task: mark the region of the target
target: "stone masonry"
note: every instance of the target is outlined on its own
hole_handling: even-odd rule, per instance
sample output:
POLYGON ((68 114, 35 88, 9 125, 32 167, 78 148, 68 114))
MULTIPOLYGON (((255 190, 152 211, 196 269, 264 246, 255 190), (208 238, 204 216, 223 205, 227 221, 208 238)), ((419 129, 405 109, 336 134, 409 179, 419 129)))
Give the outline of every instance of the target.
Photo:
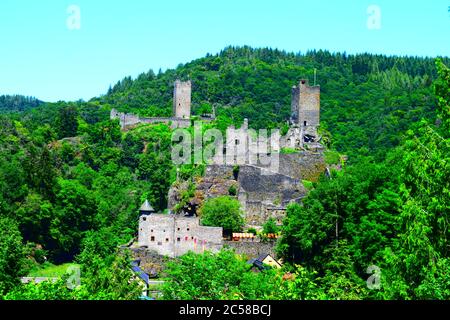
MULTIPOLYGON (((119 119, 122 130, 141 124, 151 124, 164 123, 170 125, 171 129, 183 128, 187 128, 191 126, 191 81, 184 82, 177 80, 174 84, 173 113, 173 117, 142 118, 135 114, 118 112, 116 109, 112 109, 110 115, 110 120, 119 119)), ((213 120, 214 117, 201 117, 201 120, 208 122, 213 120)))
POLYGON ((177 80, 175 83, 174 88, 173 109, 173 113, 176 118, 183 119, 189 119, 191 115, 191 81, 183 82, 177 80))
POLYGON ((137 115, 127 113, 123 113, 119 112, 115 109, 112 109, 110 115, 110 120, 119 119, 122 130, 123 129, 129 128, 139 124, 153 124, 164 123, 168 125, 173 129, 182 128, 187 128, 191 126, 191 122, 190 119, 182 119, 174 117, 169 117, 163 118, 165 117, 153 118, 142 118, 137 115))
POLYGON ((286 137, 285 144, 286 146, 294 148, 302 148, 306 145, 315 148, 321 147, 318 143, 320 139, 318 136, 318 128, 320 125, 320 86, 309 86, 308 80, 301 80, 298 86, 294 86, 292 89, 291 116, 290 123, 291 123, 291 127, 286 137))
POLYGON ((139 221, 138 246, 143 247, 160 255, 171 257, 177 257, 185 254, 190 251, 198 253, 204 252, 205 250, 215 252, 221 249, 223 245, 222 228, 212 227, 205 227, 200 225, 199 218, 195 217, 184 217, 180 215, 169 214, 141 213, 139 221))

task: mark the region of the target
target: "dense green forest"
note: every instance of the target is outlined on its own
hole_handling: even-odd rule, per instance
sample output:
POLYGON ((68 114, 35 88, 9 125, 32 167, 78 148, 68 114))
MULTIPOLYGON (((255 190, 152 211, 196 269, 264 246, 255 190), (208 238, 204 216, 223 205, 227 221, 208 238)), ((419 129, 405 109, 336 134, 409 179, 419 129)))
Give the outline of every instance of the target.
MULTIPOLYGON (((290 116, 291 88, 303 77, 313 83, 315 68, 317 72, 317 82, 321 87, 321 124, 323 132, 331 132, 333 148, 355 158, 361 155, 382 159, 387 150, 398 144, 409 125, 423 118, 433 119, 435 115, 436 100, 433 94, 432 84, 437 75, 434 60, 430 58, 404 57, 390 57, 369 54, 355 55, 317 51, 295 54, 276 50, 229 47, 217 55, 210 55, 157 75, 152 71, 140 75, 134 80, 127 76, 109 90, 106 96, 92 100, 112 105, 123 111, 132 112, 145 116, 169 116, 172 111, 173 82, 178 78, 192 80, 194 113, 200 114, 214 107, 218 116, 228 123, 241 124, 244 118, 250 119, 250 127, 257 128, 281 127, 290 116)), ((443 61, 448 65, 449 59, 443 61)))
POLYGON ((137 231, 138 206, 147 198, 157 210, 163 211, 167 205, 167 191, 177 175, 170 158, 171 130, 165 125, 144 125, 123 133, 118 122, 109 120, 109 111, 113 108, 146 116, 166 116, 171 114, 173 82, 177 78, 193 80, 193 110, 198 116, 215 108, 218 118, 213 125, 223 129, 230 124, 240 125, 245 117, 253 128, 283 127, 290 114, 291 87, 304 77, 312 82, 315 68, 322 91, 321 129, 329 148, 350 156, 345 169, 315 183, 303 206, 290 205, 277 249, 286 262, 282 272, 272 270, 254 274, 244 260, 225 250, 216 256, 188 254, 169 266, 163 292, 166 299, 450 299, 449 225, 450 201, 450 80, 449 59, 394 57, 367 54, 351 55, 321 51, 295 54, 269 49, 231 48, 158 74, 150 71, 133 80, 129 76, 119 82, 104 95, 89 101, 46 103, 3 97, 4 114, 0 116, 0 281, 0 294, 6 299, 135 299, 140 296, 136 284, 129 281, 131 273, 126 255, 118 254, 117 247, 131 240, 137 231), (46 264, 60 264, 74 261, 82 267, 82 286, 75 290, 66 289, 64 282, 21 285, 19 278, 46 264), (381 270, 381 287, 370 291, 365 284, 371 265, 381 270))
POLYGON ((43 104, 43 102, 32 97, 28 97, 17 95, 12 96, 2 95, 0 98, 0 113, 20 112, 28 110, 39 106, 43 104))

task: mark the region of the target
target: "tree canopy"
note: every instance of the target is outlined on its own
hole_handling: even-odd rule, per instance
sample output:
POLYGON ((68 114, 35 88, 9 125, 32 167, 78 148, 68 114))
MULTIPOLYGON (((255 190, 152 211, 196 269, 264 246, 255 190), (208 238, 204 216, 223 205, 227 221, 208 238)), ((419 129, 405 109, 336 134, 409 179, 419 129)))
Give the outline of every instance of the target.
MULTIPOLYGON (((226 251, 201 255, 189 254, 168 267, 164 298, 171 299, 450 299, 449 262, 450 165, 450 62, 448 58, 440 59, 310 51, 305 53, 290 53, 265 48, 229 47, 222 51, 157 74, 150 70, 134 79, 126 76, 104 95, 88 101, 44 103, 33 98, 0 96, 0 294, 7 299, 137 299, 141 290, 132 278, 129 258, 117 249, 136 235, 139 207, 146 198, 158 212, 166 209, 168 190, 177 177, 177 169, 171 162, 171 128, 164 124, 139 125, 124 132, 117 121, 108 119, 111 108, 146 116, 171 116, 173 83, 176 78, 193 80, 193 114, 199 115, 216 110, 217 119, 208 125, 223 131, 230 125, 240 125, 247 117, 252 128, 285 128, 290 114, 291 87, 302 78, 311 79, 316 68, 321 89, 321 131, 330 150, 326 159, 336 164, 339 154, 348 154, 349 160, 341 171, 332 170, 330 175, 308 185, 309 193, 302 203, 289 205, 281 230, 277 251, 286 263, 282 269, 254 273, 244 259, 226 251), (19 278, 45 263, 78 263, 82 270, 80 290, 69 290, 64 282, 22 285, 19 278)), ((229 189, 230 196, 208 199, 200 210, 202 224, 221 227, 228 232, 241 231, 244 223, 235 190, 229 189)), ((187 165, 178 170, 179 178, 188 180, 205 168, 187 165)), ((272 220, 264 232, 277 231, 272 220)))

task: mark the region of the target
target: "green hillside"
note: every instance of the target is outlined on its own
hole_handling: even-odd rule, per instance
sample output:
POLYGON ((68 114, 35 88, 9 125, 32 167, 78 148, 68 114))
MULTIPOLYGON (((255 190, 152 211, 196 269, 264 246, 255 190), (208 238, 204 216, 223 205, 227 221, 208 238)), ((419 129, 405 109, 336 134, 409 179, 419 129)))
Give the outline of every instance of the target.
MULTIPOLYGON (((118 253, 118 247, 132 240, 138 229, 138 209, 146 198, 158 212, 166 210, 168 190, 177 177, 191 182, 185 195, 193 191, 193 175, 202 171, 202 166, 183 166, 178 172, 171 161, 172 131, 166 124, 145 125, 123 132, 118 121, 108 119, 111 108, 147 116, 171 115, 174 79, 192 79, 194 112, 199 115, 216 106, 219 119, 211 125, 223 128, 230 124, 240 124, 245 116, 254 128, 282 127, 289 116, 291 87, 303 77, 312 82, 315 68, 318 82, 322 87, 322 132, 331 142, 325 159, 330 163, 340 162, 339 152, 349 155, 349 163, 339 171, 330 169, 330 175, 307 185, 309 192, 302 204, 290 204, 281 227, 277 251, 285 263, 282 269, 254 273, 243 258, 225 250, 217 254, 189 254, 168 265, 163 294, 168 299, 450 299, 449 269, 450 204, 450 59, 334 54, 322 51, 295 54, 266 49, 230 48, 156 75, 150 71, 135 79, 125 78, 103 95, 90 101, 46 103, 18 112, 0 113, 0 299, 137 299, 142 291, 131 277, 129 257, 118 253), (60 266, 66 263, 75 263, 81 267, 81 286, 76 290, 67 289, 65 282, 21 285, 20 277, 51 266, 60 266)), ((218 210, 227 218, 227 210, 218 210)))
POLYGON ((15 112, 20 112, 29 110, 43 104, 43 102, 35 98, 31 97, 27 97, 19 95, 0 95, 0 113, 15 112))
POLYGON ((333 148, 351 156, 368 155, 382 157, 389 148, 398 144, 403 133, 409 126, 423 117, 433 118, 436 101, 432 94, 431 84, 436 77, 436 71, 433 59, 412 57, 390 57, 369 54, 351 55, 321 51, 294 54, 276 50, 229 47, 218 54, 205 57, 156 75, 152 70, 133 79, 127 77, 120 81, 104 96, 94 100, 112 105, 122 111, 132 112, 145 116, 169 116, 172 112, 173 82, 178 78, 193 81, 193 110, 197 115, 215 105, 219 116, 238 125, 247 117, 250 121, 250 126, 254 128, 266 128, 281 127, 290 116, 291 87, 304 77, 314 82, 314 69, 317 69, 317 83, 321 85, 322 113, 322 128, 331 132, 333 148))

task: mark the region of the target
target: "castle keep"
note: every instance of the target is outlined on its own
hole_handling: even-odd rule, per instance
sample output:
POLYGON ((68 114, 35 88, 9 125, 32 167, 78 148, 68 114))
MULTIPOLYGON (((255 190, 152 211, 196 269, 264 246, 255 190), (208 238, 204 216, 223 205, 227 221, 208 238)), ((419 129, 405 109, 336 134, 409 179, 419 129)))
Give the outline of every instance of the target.
POLYGON ((285 142, 285 147, 298 148, 304 148, 306 146, 317 148, 321 147, 318 143, 320 139, 318 136, 318 128, 320 125, 320 86, 309 86, 308 80, 301 80, 298 85, 292 88, 291 116, 290 121, 291 127, 287 135, 285 142))
MULTIPOLYGON (((183 82, 178 80, 174 83, 173 106, 173 117, 168 117, 142 118, 134 114, 118 112, 116 109, 112 109, 110 115, 110 120, 119 119, 122 130, 140 124, 151 124, 164 123, 170 125, 171 129, 182 128, 187 128, 191 126, 191 81, 183 82)), ((211 121, 213 118, 200 118, 204 121, 211 121)))
POLYGON ((309 86, 308 80, 301 80, 298 86, 294 86, 292 90, 292 98, 291 107, 292 111, 291 120, 293 124, 302 126, 303 127, 310 127, 317 128, 320 124, 320 86, 309 86))
POLYGON ((183 82, 178 80, 175 82, 174 95, 173 113, 176 118, 183 119, 189 119, 191 115, 191 81, 183 82))

